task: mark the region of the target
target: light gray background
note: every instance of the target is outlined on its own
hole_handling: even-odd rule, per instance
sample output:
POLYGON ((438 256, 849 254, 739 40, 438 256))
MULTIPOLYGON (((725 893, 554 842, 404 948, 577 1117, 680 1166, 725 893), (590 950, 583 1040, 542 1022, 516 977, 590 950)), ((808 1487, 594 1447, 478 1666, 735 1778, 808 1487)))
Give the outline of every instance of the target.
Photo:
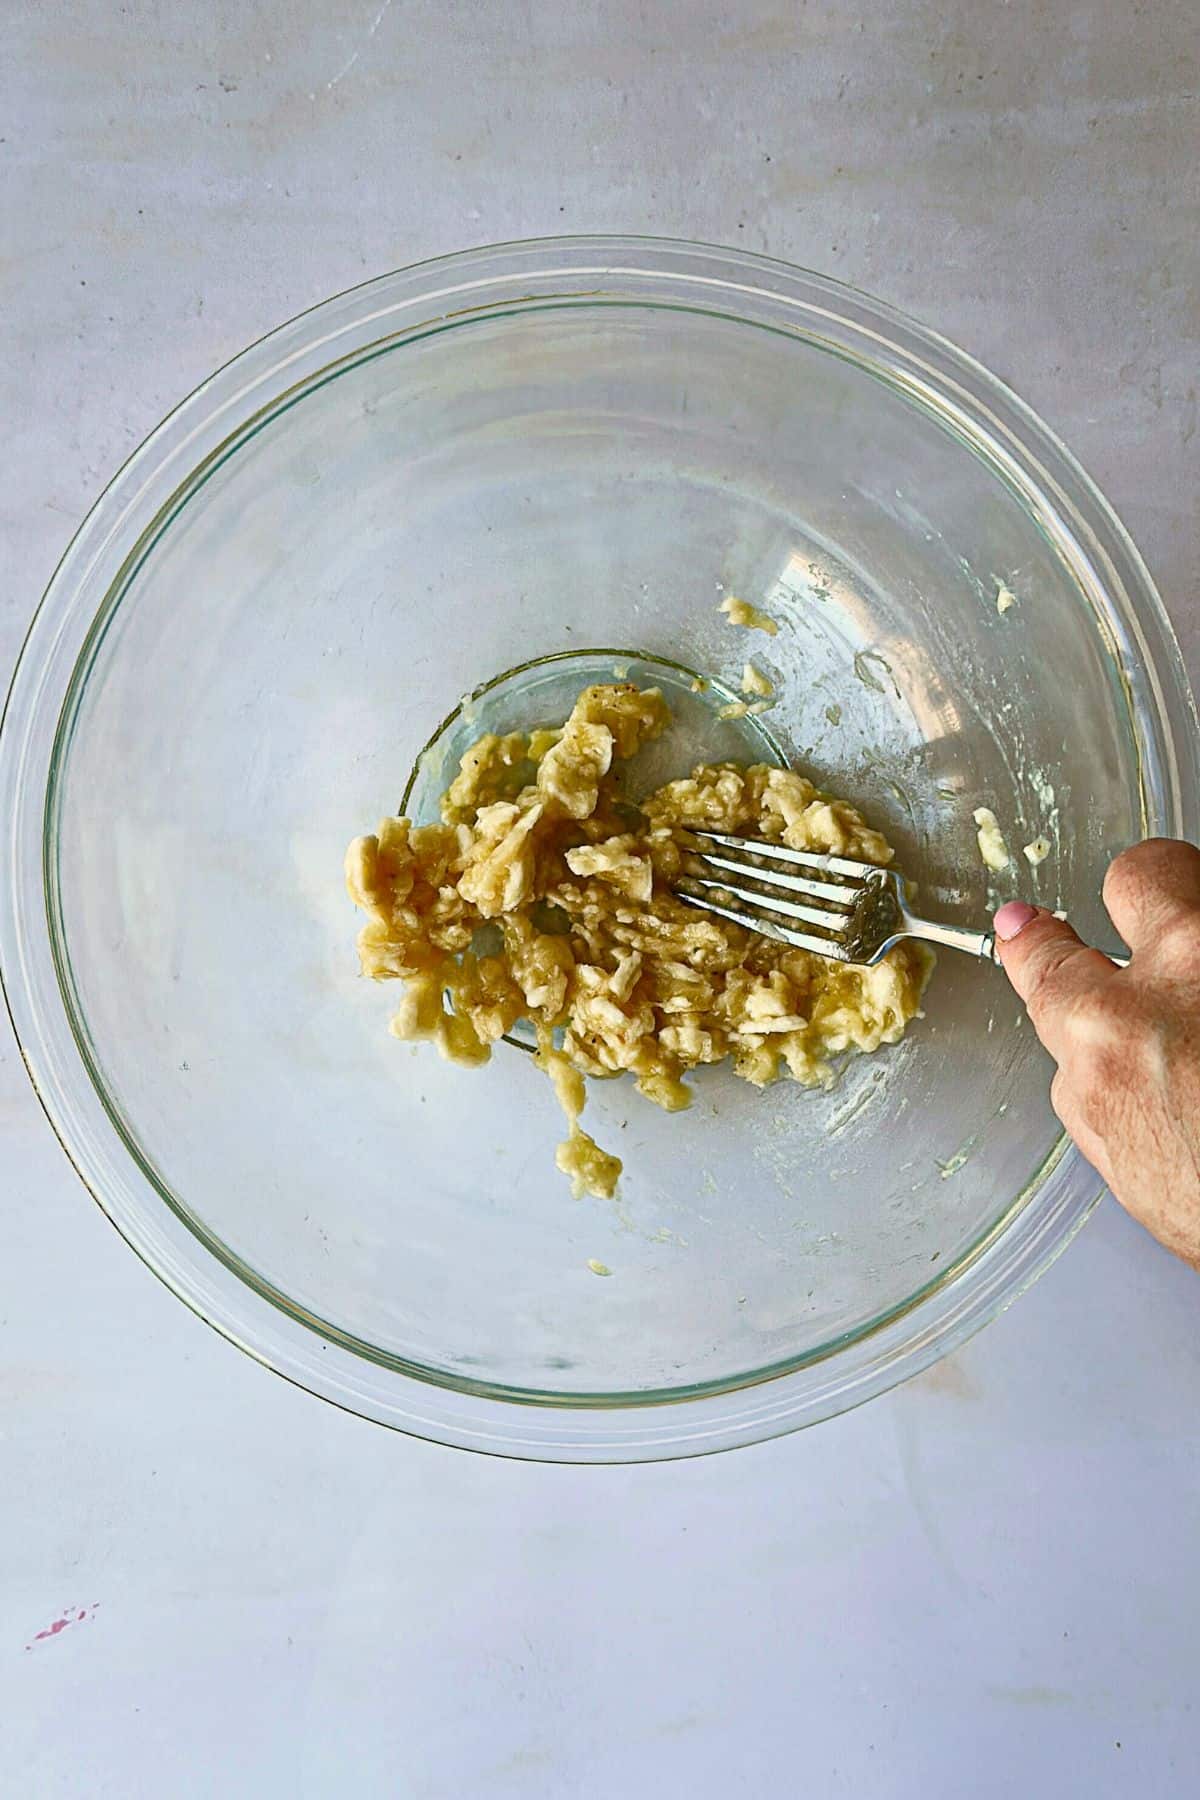
MULTIPOLYGON (((863 1411, 785 1442, 704 1462, 626 1471, 507 1466, 392 1437, 296 1393, 213 1336, 145 1273, 78 1186, 36 1109, 7 1029, 0 1041, 0 1791, 7 1795, 532 1797, 689 1796, 1179 1795, 1195 1792, 1200 1470, 1200 1286, 1108 1203, 1038 1288, 957 1357, 863 1411)), ((13 4, 3 6, 4 583, 0 584, 0 660, 6 664, 73 525, 128 451, 213 366, 290 314, 375 272, 472 243, 562 230, 644 230, 742 244, 841 275, 912 311, 984 359, 1061 432, 1112 499, 1148 557, 1196 672, 1198 129, 1195 4, 1100 0, 815 0, 810 4, 610 0, 378 0, 13 4)))

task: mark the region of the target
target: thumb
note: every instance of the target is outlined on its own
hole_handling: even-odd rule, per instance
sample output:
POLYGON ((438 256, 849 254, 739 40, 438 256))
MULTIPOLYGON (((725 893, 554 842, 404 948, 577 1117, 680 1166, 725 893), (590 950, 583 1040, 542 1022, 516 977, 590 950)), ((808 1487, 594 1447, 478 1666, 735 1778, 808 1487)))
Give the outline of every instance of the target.
POLYGON ((1023 999, 1038 1035, 1052 1055, 1058 1056, 1067 1022, 1083 996, 1097 993, 1110 982, 1119 980, 1119 971, 1102 953, 1084 944, 1069 924, 1045 910, 1020 901, 1009 901, 996 912, 994 922, 999 958, 1017 994, 1023 999))

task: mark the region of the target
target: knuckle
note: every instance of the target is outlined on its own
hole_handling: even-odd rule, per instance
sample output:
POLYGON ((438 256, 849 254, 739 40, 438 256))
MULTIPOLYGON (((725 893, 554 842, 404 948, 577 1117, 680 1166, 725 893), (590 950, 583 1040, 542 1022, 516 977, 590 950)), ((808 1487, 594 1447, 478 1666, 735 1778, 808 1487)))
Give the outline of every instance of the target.
POLYGON ((1122 852, 1111 862, 1104 878, 1103 895, 1105 903, 1133 903, 1182 875, 1194 877, 1200 869, 1200 850, 1185 841, 1159 837, 1148 839, 1133 845, 1122 852))
POLYGON ((1150 874, 1149 863, 1157 860, 1157 846, 1161 840, 1151 840, 1133 846, 1119 854, 1109 865, 1102 882, 1102 895, 1106 908, 1119 907, 1127 900, 1135 899, 1148 883, 1150 874))
POLYGON ((1079 947, 1072 942, 1046 946, 1033 962, 1026 977, 1025 990, 1026 1007, 1035 1023, 1053 1014, 1058 1014, 1074 1001, 1077 977, 1071 965, 1079 947))
POLYGON ((1102 987, 1091 986, 1080 989, 1072 998, 1069 1009, 1072 1026, 1080 1042, 1094 1049, 1119 1049, 1139 1027, 1138 1008, 1130 1005, 1127 998, 1102 987))
POLYGON ((1169 968, 1173 974, 1200 976, 1200 908, 1180 904, 1164 919, 1156 936, 1153 948, 1156 958, 1169 968))

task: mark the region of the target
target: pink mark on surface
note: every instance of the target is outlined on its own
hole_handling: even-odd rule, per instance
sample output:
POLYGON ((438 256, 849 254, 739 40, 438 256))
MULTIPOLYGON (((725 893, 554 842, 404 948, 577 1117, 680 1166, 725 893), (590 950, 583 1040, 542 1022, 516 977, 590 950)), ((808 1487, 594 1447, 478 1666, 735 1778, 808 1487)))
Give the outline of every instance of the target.
POLYGON ((57 1637, 71 1625, 88 1621, 98 1610, 100 1603, 97 1602, 86 1608, 67 1607, 44 1629, 35 1633, 31 1642, 24 1645, 27 1651, 32 1649, 34 1644, 57 1637))

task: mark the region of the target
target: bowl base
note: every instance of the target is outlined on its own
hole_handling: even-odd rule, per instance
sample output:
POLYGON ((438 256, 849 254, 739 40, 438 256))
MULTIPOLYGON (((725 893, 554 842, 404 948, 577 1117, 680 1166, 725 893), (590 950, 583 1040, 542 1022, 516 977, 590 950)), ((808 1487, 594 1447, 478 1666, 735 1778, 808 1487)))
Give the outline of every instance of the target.
POLYGON ((703 763, 723 762, 783 764, 786 760, 768 725, 769 715, 720 718, 721 709, 745 698, 722 682, 680 662, 634 650, 600 648, 550 654, 521 664, 479 684, 443 719, 416 758, 405 785, 398 812, 420 824, 439 820, 441 799, 467 753, 484 735, 562 726, 583 689, 596 684, 630 681, 642 688, 656 687, 663 692, 671 711, 671 725, 663 737, 643 748, 626 766, 627 793, 632 801, 703 763))

